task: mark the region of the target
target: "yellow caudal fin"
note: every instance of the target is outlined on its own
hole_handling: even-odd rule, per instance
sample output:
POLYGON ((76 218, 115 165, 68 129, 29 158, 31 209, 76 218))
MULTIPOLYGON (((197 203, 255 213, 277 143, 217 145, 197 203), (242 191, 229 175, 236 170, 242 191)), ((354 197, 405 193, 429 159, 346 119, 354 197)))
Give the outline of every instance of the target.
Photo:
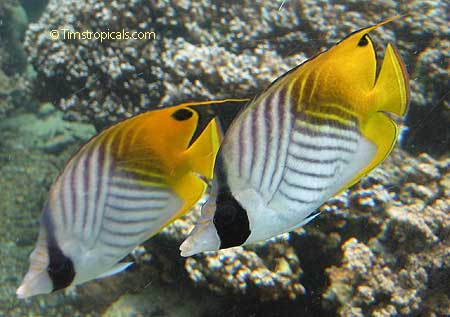
POLYGON ((221 132, 218 126, 216 119, 212 119, 202 133, 185 153, 185 157, 189 162, 190 169, 194 172, 208 179, 212 179, 215 159, 220 146, 221 138, 221 132))
POLYGON ((373 91, 375 100, 374 101, 378 111, 390 112, 402 116, 406 113, 409 102, 409 84, 408 77, 405 66, 397 50, 389 43, 387 46, 384 59, 373 91))
POLYGON ((360 170, 356 176, 342 189, 345 189, 353 185, 384 161, 394 147, 398 134, 398 128, 395 122, 383 113, 379 112, 374 114, 373 114, 362 128, 362 135, 376 146, 376 150, 375 154, 365 167, 360 170))

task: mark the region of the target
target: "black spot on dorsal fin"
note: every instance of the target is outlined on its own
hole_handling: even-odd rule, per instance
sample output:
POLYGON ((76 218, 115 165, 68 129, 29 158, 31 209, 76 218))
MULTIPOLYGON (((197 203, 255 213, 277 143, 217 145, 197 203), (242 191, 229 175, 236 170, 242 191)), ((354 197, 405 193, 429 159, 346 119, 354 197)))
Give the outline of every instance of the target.
POLYGON ((369 43, 368 35, 366 34, 359 40, 358 45, 358 46, 363 47, 368 45, 369 43))
POLYGON ((184 121, 192 117, 193 116, 193 112, 190 110, 186 108, 182 108, 175 111, 172 115, 173 118, 178 121, 184 121))

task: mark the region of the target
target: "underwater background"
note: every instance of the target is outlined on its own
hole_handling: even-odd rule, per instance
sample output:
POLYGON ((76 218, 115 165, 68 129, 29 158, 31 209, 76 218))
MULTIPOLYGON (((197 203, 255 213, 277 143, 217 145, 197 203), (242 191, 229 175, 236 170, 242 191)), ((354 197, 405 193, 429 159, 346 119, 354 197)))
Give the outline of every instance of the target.
POLYGON ((0 271, 0 316, 450 316, 450 116, 449 87, 450 30, 448 1, 223 1, 65 0, 1 0, 0 5, 0 271), (69 291, 17 300, 15 292, 28 266, 28 257, 36 241, 41 210, 50 186, 67 159, 98 130, 121 119, 149 109, 191 101, 254 96, 279 76, 306 59, 331 46, 353 31, 396 14, 403 17, 372 33, 378 48, 389 40, 397 46, 410 75, 411 95, 410 109, 402 128, 401 139, 388 159, 361 182, 321 207, 322 215, 306 226, 263 243, 184 258, 180 257, 178 247, 192 228, 199 211, 187 215, 135 250, 130 257, 136 264, 121 274, 85 284, 69 291), (61 39, 62 29, 74 31, 154 31, 154 36, 145 40, 112 41, 61 39), (52 39, 50 30, 59 30, 60 39, 52 39))

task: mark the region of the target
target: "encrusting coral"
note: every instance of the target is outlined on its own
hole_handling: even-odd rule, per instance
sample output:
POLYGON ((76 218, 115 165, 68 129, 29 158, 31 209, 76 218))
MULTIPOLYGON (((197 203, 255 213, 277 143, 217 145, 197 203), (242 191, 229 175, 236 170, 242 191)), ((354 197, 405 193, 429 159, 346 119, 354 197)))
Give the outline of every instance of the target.
POLYGON ((22 38, 25 32, 27 21, 26 15, 18 0, 5 0, 0 3, 0 120, 8 115, 17 105, 24 106, 20 103, 25 103, 29 101, 29 98, 24 98, 27 84, 27 79, 21 73, 25 70, 26 58, 22 44, 22 38))
POLYGON ((253 250, 239 247, 189 258, 185 261, 185 267, 190 277, 194 282, 207 287, 211 290, 221 293, 244 294, 250 293, 251 296, 256 296, 262 300, 274 300, 285 297, 292 299, 304 294, 305 290, 300 281, 302 270, 299 264, 299 260, 294 250, 287 241, 278 238, 266 243, 263 252, 259 254, 253 250))
POLYGON ((450 143, 433 124, 421 123, 424 113, 441 114, 432 117, 441 122, 440 126, 450 126, 450 111, 446 96, 449 65, 448 25, 445 1, 385 1, 362 5, 360 1, 286 1, 281 9, 276 1, 244 1, 235 3, 212 0, 159 2, 117 0, 110 2, 94 0, 84 1, 66 0, 62 6, 58 0, 51 0, 45 12, 39 21, 30 25, 25 43, 31 62, 38 73, 35 91, 45 100, 58 101, 57 105, 66 112, 66 117, 88 120, 98 127, 153 107, 170 105, 184 101, 252 96, 284 72, 345 37, 351 31, 381 20, 379 12, 391 17, 400 12, 405 15, 385 29, 374 31, 375 43, 390 41, 397 45, 412 77, 412 110, 408 119, 408 126, 416 127, 415 131, 407 131, 404 143, 411 150, 417 152, 424 149, 440 153, 450 143), (113 32, 155 32, 145 40, 102 40, 64 39, 64 31, 113 32), (59 40, 52 40, 49 34, 50 30, 58 30, 59 40), (424 140, 424 131, 432 137, 432 143, 424 140))
MULTIPOLYGON (((260 41, 255 39, 270 37, 275 28, 285 25, 298 26, 299 22, 294 13, 277 13, 275 4, 266 9, 261 9, 260 5, 249 1, 245 5, 211 1, 203 1, 192 4, 187 1, 157 2, 116 0, 112 2, 67 0, 62 7, 58 0, 49 1, 47 9, 38 23, 31 24, 26 36, 26 46, 32 63, 38 72, 37 91, 46 91, 41 97, 59 101, 58 105, 71 117, 88 119, 99 126, 159 105, 170 105, 186 100, 228 97, 233 92, 245 96, 256 93, 258 88, 269 83, 273 77, 287 70, 301 60, 298 55, 292 57, 290 63, 269 49, 267 40, 260 41), (114 32, 123 30, 129 32, 154 32, 154 36, 143 40, 107 40, 103 41, 64 39, 64 33, 70 31, 114 32), (50 30, 59 30, 59 40, 52 40, 49 35, 50 30)), ((273 41, 281 47, 289 40, 282 36, 273 41)))
MULTIPOLYGON (((425 312, 431 316, 450 315, 450 301, 448 281, 450 274, 450 199, 448 193, 448 184, 450 180, 450 159, 436 161, 424 154, 415 159, 398 152, 384 166, 385 170, 390 172, 380 177, 391 179, 384 182, 382 191, 387 191, 389 199, 378 204, 385 206, 378 215, 372 215, 377 221, 364 220, 360 222, 360 226, 365 226, 372 235, 360 233, 342 240, 342 259, 340 263, 326 269, 330 283, 323 296, 325 307, 337 309, 340 316, 410 316, 425 312)), ((359 199, 361 205, 374 205, 373 201, 359 199)), ((356 225, 349 223, 350 216, 342 228, 356 225)), ((335 215, 331 213, 326 221, 335 219, 335 215)), ((357 212, 365 210, 354 206, 357 212)), ((371 179, 370 175, 361 185, 371 179)))

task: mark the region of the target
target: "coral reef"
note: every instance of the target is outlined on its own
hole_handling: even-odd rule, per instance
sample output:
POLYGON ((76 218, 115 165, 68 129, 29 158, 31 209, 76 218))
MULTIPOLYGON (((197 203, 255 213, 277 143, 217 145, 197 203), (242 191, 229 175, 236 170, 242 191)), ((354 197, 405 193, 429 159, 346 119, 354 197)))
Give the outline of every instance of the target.
POLYGON ((302 273, 300 266, 299 260, 293 248, 285 240, 278 238, 272 240, 278 240, 267 242, 264 246, 264 256, 254 251, 240 247, 225 250, 211 254, 206 254, 195 257, 187 258, 185 265, 186 269, 191 279, 196 283, 207 286, 211 290, 221 293, 245 294, 249 293, 253 296, 256 296, 262 300, 274 300, 285 297, 292 299, 292 300, 306 292, 299 280, 302 273))
MULTIPOLYGON (((205 1, 192 5, 186 1, 161 2, 129 1, 100 2, 92 1, 67 1, 63 7, 58 1, 51 1, 39 22, 31 25, 27 33, 26 46, 32 63, 38 72, 37 91, 45 91, 44 99, 58 100, 58 106, 66 111, 68 117, 87 118, 98 126, 158 105, 169 105, 185 100, 226 97, 234 90, 240 95, 254 94, 258 88, 288 69, 282 58, 266 48, 267 41, 254 42, 253 38, 268 38, 277 26, 281 27, 284 23, 298 26, 299 22, 293 13, 276 13, 276 4, 271 4, 269 10, 275 12, 275 16, 264 14, 259 5, 249 1, 245 6, 205 1), (75 31, 146 31, 155 32, 157 39, 116 41, 63 40, 63 28, 75 31), (54 41, 49 38, 50 29, 60 30, 60 40, 54 41), (251 16, 250 22, 243 22, 251 16), (238 12, 241 18, 234 17, 238 12)), ((275 42, 281 47, 286 40, 283 36, 275 42)), ((293 56, 290 67, 299 62, 300 58, 293 56)))
POLYGON ((145 243, 145 248, 138 251, 136 262, 140 263, 142 258, 147 257, 150 253, 153 267, 145 270, 156 270, 166 282, 171 282, 174 272, 179 272, 175 275, 186 275, 193 283, 222 295, 246 295, 252 298, 257 298, 267 301, 281 299, 302 297, 305 292, 304 286, 299 282, 303 272, 301 268, 299 259, 295 251, 289 243, 287 234, 272 239, 263 243, 250 247, 243 248, 239 247, 217 252, 209 252, 185 259, 179 257, 178 246, 192 229, 200 213, 198 209, 177 220, 172 224, 164 229, 159 235, 145 243))
POLYGON ((27 81, 22 74, 26 68, 26 58, 22 43, 23 38, 28 21, 25 13, 18 0, 5 0, 0 3, 0 120, 9 114, 17 105, 27 103, 30 98, 25 97, 27 85, 27 81))
POLYGON ((412 108, 407 125, 417 128, 405 134, 404 145, 416 153, 424 149, 442 155, 442 148, 448 148, 450 114, 448 100, 445 96, 448 78, 449 45, 448 39, 449 30, 444 1, 402 1, 398 3, 386 1, 363 5, 357 1, 337 2, 325 0, 317 1, 286 2, 282 10, 278 10, 279 3, 272 1, 258 3, 247 1, 235 4, 203 0, 194 5, 185 0, 150 3, 123 0, 105 3, 93 0, 82 2, 71 0, 61 7, 58 1, 52 0, 39 22, 32 24, 27 33, 26 47, 39 76, 37 91, 46 91, 40 98, 58 101, 58 106, 66 112, 68 117, 87 119, 99 126, 157 105, 168 105, 187 100, 229 97, 231 92, 238 96, 252 96, 280 74, 321 50, 330 46, 353 30, 380 20, 379 11, 390 17, 399 12, 407 15, 400 20, 395 21, 389 29, 375 33, 376 41, 380 38, 397 43, 412 76, 412 108), (74 31, 155 31, 156 40, 102 41, 62 40, 63 28, 74 31), (48 34, 51 29, 60 30, 60 39, 54 42, 48 34), (424 141, 424 132, 432 129, 433 142, 424 141), (442 128, 434 128, 433 119, 440 120, 442 128), (424 113, 430 114, 431 118, 422 123, 424 113), (429 12, 429 17, 422 12, 429 12))
POLYGON ((387 17, 399 12, 407 15, 373 34, 375 42, 394 41, 405 59, 412 81, 412 105, 402 143, 412 152, 427 150, 444 158, 439 160, 422 153, 417 159, 397 148, 384 164, 358 184, 321 207, 322 215, 305 227, 258 245, 204 254, 185 259, 179 257, 178 246, 192 228, 199 211, 188 214, 131 253, 137 264, 123 274, 84 285, 67 295, 61 293, 20 302, 12 296, 27 265, 25 260, 34 244, 40 211, 47 189, 69 155, 94 132, 93 126, 66 122, 49 104, 41 105, 38 112, 3 120, 4 115, 22 103, 20 96, 28 93, 28 81, 19 73, 24 69, 19 44, 24 24, 3 18, 22 16, 6 10, 18 7, 18 0, 5 0, 0 5, 0 74, 0 148, 0 213, 2 217, 0 247, 2 259, 0 314, 19 316, 30 314, 55 316, 78 315, 86 316, 182 314, 247 316, 251 315, 280 316, 302 311, 305 315, 366 316, 450 316, 450 162, 448 158, 450 123, 448 95, 449 43, 448 5, 443 1, 362 2, 358 1, 286 1, 280 11, 278 1, 247 1, 227 3, 215 0, 189 1, 99 1, 51 0, 42 17, 28 28, 25 46, 37 74, 33 90, 43 100, 49 100, 65 112, 65 118, 87 120, 98 127, 149 108, 193 100, 253 95, 279 75, 321 50, 330 46, 353 30, 381 20, 380 12, 387 17), (154 31, 157 39, 145 40, 111 41, 50 39, 49 31, 53 29, 80 31, 154 31), (177 302, 187 301, 201 307, 188 304, 175 307, 177 302), (144 296, 158 299, 151 303, 144 296), (179 289, 192 294, 178 294, 179 289))
POLYGON ((411 76, 411 108, 406 123, 410 128, 404 136, 403 144, 406 149, 413 153, 428 152, 437 155, 448 155, 450 146, 450 105, 448 95, 448 86, 450 67, 450 26, 448 16, 449 4, 444 1, 402 1, 399 7, 399 12, 408 14, 398 22, 400 29, 404 36, 400 37, 398 45, 401 52, 410 52, 414 54, 402 54, 406 59, 408 69, 411 76))
POLYGON ((450 306, 450 290, 448 281, 450 277, 450 159, 438 161, 425 154, 414 158, 399 149, 379 168, 352 189, 332 199, 321 208, 323 215, 305 227, 257 245, 208 253, 185 259, 179 257, 177 247, 193 226, 198 210, 178 220, 133 253, 136 264, 129 272, 78 287, 76 295, 55 294, 51 296, 33 299, 26 305, 16 302, 12 295, 27 264, 25 260, 34 243, 37 227, 38 215, 47 189, 64 162, 82 141, 94 133, 92 126, 64 122, 50 104, 43 104, 36 115, 26 114, 9 119, 0 125, 2 133, 2 147, 8 155, 0 157, 2 178, 0 184, 2 196, 0 200, 5 234, 1 237, 3 259, 8 259, 1 274, 4 296, 0 297, 2 311, 10 316, 19 316, 25 312, 63 317, 66 313, 96 316, 107 315, 114 311, 125 315, 159 313, 182 314, 188 312, 218 314, 231 309, 229 305, 239 297, 242 304, 235 312, 236 316, 255 314, 277 315, 280 311, 292 312, 303 307, 306 315, 314 313, 343 316, 410 316, 424 312, 431 316, 448 315, 450 306), (179 294, 186 303, 178 308, 167 305, 180 285, 194 294, 211 297, 207 302, 199 302, 187 295, 179 294), (152 303, 142 300, 146 295, 162 299, 152 303), (14 214, 14 210, 29 210, 34 212, 14 214), (66 138, 55 148, 53 143, 66 138))
MULTIPOLYGON (((223 295, 239 294, 268 301, 286 298, 299 298, 311 304, 317 294, 322 294, 322 309, 343 316, 410 316, 422 311, 439 316, 447 314, 450 308, 450 290, 447 282, 450 275, 449 257, 450 253, 450 159, 438 161, 425 154, 415 158, 397 149, 384 164, 352 189, 332 199, 320 208, 323 215, 303 228, 260 244, 207 253, 186 259, 184 266, 191 280, 196 284, 223 295)), ((178 220, 159 235, 159 241, 170 241, 170 248, 176 247, 192 227, 198 211, 178 220)), ((167 275, 180 270, 179 261, 169 260, 174 254, 167 254, 168 245, 160 251, 160 243, 150 242, 145 245, 155 260, 164 262, 157 268, 167 275)))
POLYGON ((413 316, 421 313, 430 316, 448 316, 450 312, 450 300, 447 294, 441 292, 442 289, 447 287, 450 264, 450 253, 448 244, 438 244, 429 250, 408 257, 407 261, 400 269, 395 269, 396 265, 394 260, 379 255, 368 246, 363 243, 358 242, 355 238, 351 238, 343 244, 343 259, 340 267, 332 267, 327 270, 332 284, 324 295, 325 302, 339 302, 341 306, 338 311, 340 316, 413 316))
POLYGON ((424 154, 415 159, 398 152, 378 172, 367 178, 349 193, 350 212, 345 210, 328 214, 325 220, 326 226, 321 228, 322 233, 338 235, 342 246, 342 258, 339 264, 326 268, 330 284, 323 295, 325 307, 336 309, 340 316, 411 316, 423 313, 432 316, 442 316, 450 314, 450 290, 447 282, 450 277, 450 199, 448 193, 448 184, 450 180, 450 159, 436 161, 424 154), (359 226, 359 230, 344 231, 359 226), (373 194, 366 194, 368 186, 373 194))

